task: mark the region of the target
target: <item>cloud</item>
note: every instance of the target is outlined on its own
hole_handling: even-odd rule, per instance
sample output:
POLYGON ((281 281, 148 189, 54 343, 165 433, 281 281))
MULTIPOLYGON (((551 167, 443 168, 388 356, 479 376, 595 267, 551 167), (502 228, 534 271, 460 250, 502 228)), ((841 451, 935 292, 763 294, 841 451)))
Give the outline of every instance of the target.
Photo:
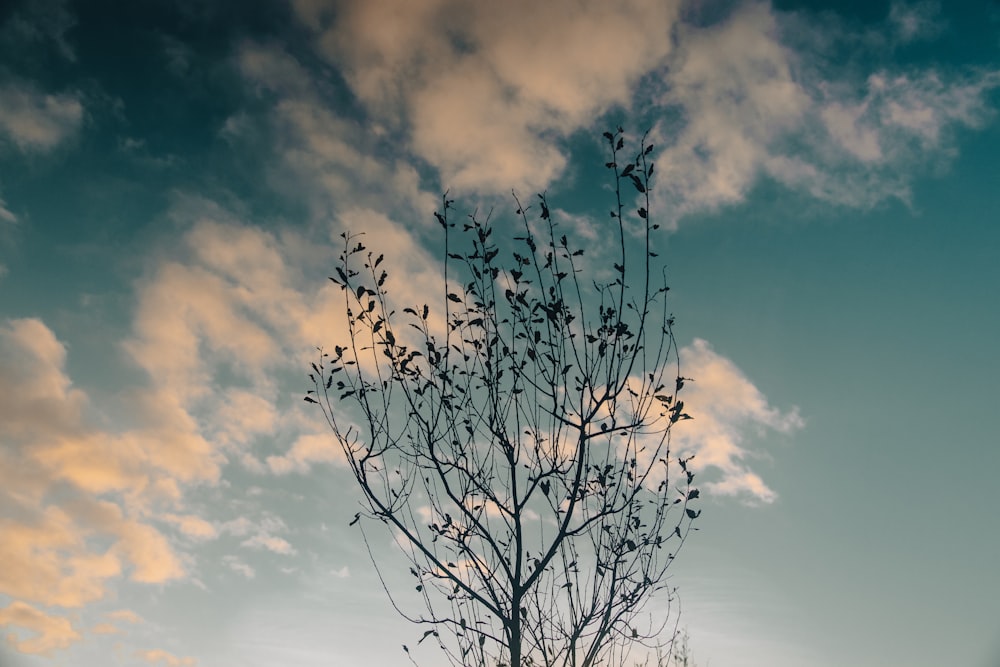
MULTIPOLYGON (((266 96, 273 104, 268 122, 272 132, 273 149, 277 156, 276 166, 267 171, 267 179, 277 190, 304 201, 317 218, 328 218, 331 210, 341 210, 346 199, 352 207, 372 206, 383 209, 391 205, 403 210, 431 211, 435 199, 421 190, 419 174, 399 145, 388 141, 384 129, 370 122, 364 124, 330 108, 330 95, 303 65, 279 47, 246 43, 237 55, 237 65, 248 85, 261 96, 266 96)), ((255 136, 245 114, 227 119, 222 131, 227 140, 235 143, 255 136)))
POLYGON ((121 610, 116 610, 105 614, 105 617, 111 620, 126 622, 132 624, 139 624, 143 622, 143 619, 137 614, 130 610, 125 609, 121 610))
POLYGON ((122 633, 122 630, 110 623, 100 623, 91 628, 91 633, 99 635, 113 635, 122 633))
MULTIPOLYGON (((831 66, 840 51, 873 52, 888 48, 878 40, 860 41, 835 22, 824 22, 823 34, 809 15, 779 13, 765 3, 749 3, 736 9, 724 22, 700 27, 685 25, 678 31, 678 46, 664 75, 665 90, 658 103, 681 117, 678 123, 662 121, 657 130, 658 142, 666 146, 658 160, 660 210, 673 210, 676 218, 691 212, 742 202, 759 179, 766 177, 827 203, 866 208, 890 198, 910 201, 910 181, 924 169, 947 160, 954 152, 954 129, 979 126, 991 115, 986 94, 1000 84, 1000 71, 941 72, 928 67, 897 71, 887 68, 872 71, 859 82, 853 70, 831 66)), ((898 9, 891 20, 902 20, 898 9)))
POLYGON ((7 202, 0 197, 0 220, 11 224, 15 224, 18 222, 18 218, 8 207, 7 202))
MULTIPOLYGON (((543 189, 566 170, 566 141, 580 129, 591 130, 609 111, 653 99, 659 119, 654 136, 663 149, 657 163, 660 173, 659 210, 671 211, 672 223, 688 214, 738 203, 764 178, 829 204, 867 208, 893 198, 908 202, 913 178, 946 162, 954 152, 956 128, 979 126, 990 114, 986 93, 1000 84, 998 70, 938 71, 925 66, 865 68, 858 62, 881 62, 901 42, 934 37, 941 28, 935 3, 895 4, 883 22, 861 33, 830 15, 820 25, 813 13, 777 11, 767 2, 743 2, 711 22, 699 21, 696 9, 682 15, 675 3, 637 1, 626 3, 554 2, 522 9, 519 3, 463 3, 441 0, 408 3, 370 2, 336 8, 319 0, 295 2, 298 18, 314 32, 316 50, 343 74, 368 115, 368 135, 387 136, 396 153, 433 166, 445 187, 485 193, 543 189), (509 17, 531 15, 527 24, 509 17)), ((332 193, 347 194, 353 181, 344 174, 343 165, 366 165, 350 140, 360 128, 325 111, 306 70, 281 52, 249 49, 245 54, 247 79, 294 97, 276 107, 288 130, 282 144, 295 173, 332 193)))
POLYGON ((930 39, 937 36, 944 28, 943 21, 940 16, 940 3, 930 0, 913 3, 906 3, 896 0, 891 4, 888 23, 893 30, 894 37, 902 43, 906 43, 922 39, 930 39))
MULTIPOLYGON (((147 521, 161 505, 174 506, 178 499, 165 491, 161 454, 149 450, 170 449, 166 443, 147 440, 138 433, 111 433, 96 427, 91 418, 95 410, 85 392, 75 387, 65 371, 67 348, 42 321, 35 319, 17 319, 0 325, 0 466, 0 560, 0 594, 11 597, 17 605, 41 604, 48 607, 79 608, 105 597, 111 584, 123 580, 156 585, 184 577, 183 561, 165 536, 147 521)), ((60 630, 58 643, 43 639, 17 643, 18 650, 62 648, 76 636, 60 630)), ((15 606, 5 622, 31 629, 41 622, 23 606, 15 606)), ((51 625, 53 633, 63 626, 51 625)))
POLYGON ((60 56, 69 61, 76 61, 76 55, 73 48, 66 39, 66 33, 75 26, 76 20, 67 7, 67 0, 24 0, 8 15, 0 30, 0 43, 19 56, 26 52, 35 52, 34 44, 51 42, 60 56))
POLYGON ((50 151, 59 144, 76 134, 83 120, 84 109, 79 93, 48 94, 38 91, 33 85, 22 82, 0 85, 0 131, 22 151, 50 151))
POLYGON ((684 375, 694 379, 685 385, 680 395, 686 406, 685 411, 693 416, 694 420, 678 422, 673 434, 675 451, 681 456, 694 455, 693 468, 708 473, 708 482, 703 485, 712 493, 741 497, 758 502, 771 503, 778 496, 746 462, 756 454, 744 445, 748 435, 762 436, 769 432, 788 434, 803 427, 804 423, 797 410, 782 411, 770 405, 766 397, 733 362, 714 351, 708 342, 696 338, 692 343, 679 351, 684 375))
POLYGON ((263 534, 258 534, 242 542, 242 546, 258 549, 264 549, 282 555, 292 555, 297 552, 292 545, 282 538, 276 536, 263 534))
POLYGON ((566 158, 559 141, 615 105, 629 105, 633 85, 646 73, 660 65, 672 46, 670 33, 678 14, 679 3, 639 0, 616 3, 557 1, 540 5, 526 1, 470 4, 451 0, 434 0, 408 3, 376 2, 356 3, 327 13, 330 4, 313 1, 295 3, 300 20, 315 31, 318 51, 344 73, 353 92, 375 119, 391 128, 407 128, 409 144, 416 154, 436 168, 447 187, 505 193, 512 187, 540 189, 562 172, 566 158))
POLYGON ((150 650, 135 651, 135 656, 152 664, 166 665, 168 667, 192 667, 197 664, 197 660, 192 657, 178 657, 168 652, 161 649, 154 649, 150 650))
POLYGON ((68 618, 49 615, 35 607, 19 601, 14 601, 5 608, 0 609, 0 626, 12 626, 26 629, 32 636, 23 640, 17 633, 7 633, 6 642, 21 653, 50 656, 54 650, 63 649, 82 639, 68 618))
POLYGON ((214 539, 218 535, 218 531, 213 524, 197 516, 191 515, 164 514, 160 518, 165 521, 170 523, 176 525, 182 534, 195 540, 201 541, 214 539))
POLYGON ((255 579, 256 574, 255 570, 236 556, 228 555, 223 557, 223 562, 232 570, 242 575, 247 579, 255 579))
POLYGON ((294 471, 302 473, 307 472, 310 468, 312 463, 344 463, 344 454, 340 444, 336 440, 330 432, 315 434, 308 434, 300 436, 286 454, 279 456, 269 456, 266 461, 270 470, 276 474, 283 475, 294 471))

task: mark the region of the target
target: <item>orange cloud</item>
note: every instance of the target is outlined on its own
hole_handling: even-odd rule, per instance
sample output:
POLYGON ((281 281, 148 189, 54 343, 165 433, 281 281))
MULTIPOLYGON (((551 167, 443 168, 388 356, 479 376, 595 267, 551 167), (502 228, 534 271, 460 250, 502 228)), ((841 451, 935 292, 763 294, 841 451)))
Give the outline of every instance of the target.
POLYGON ((15 601, 8 606, 0 610, 0 626, 13 626, 25 629, 33 636, 22 640, 17 633, 7 633, 6 642, 19 652, 28 654, 51 655, 53 650, 66 648, 82 638, 74 628, 68 618, 50 615, 32 606, 19 601, 15 601))
POLYGON ((191 657, 185 657, 181 658, 161 649, 153 649, 151 650, 136 651, 135 656, 153 664, 161 664, 170 667, 190 667, 196 665, 197 661, 191 657))

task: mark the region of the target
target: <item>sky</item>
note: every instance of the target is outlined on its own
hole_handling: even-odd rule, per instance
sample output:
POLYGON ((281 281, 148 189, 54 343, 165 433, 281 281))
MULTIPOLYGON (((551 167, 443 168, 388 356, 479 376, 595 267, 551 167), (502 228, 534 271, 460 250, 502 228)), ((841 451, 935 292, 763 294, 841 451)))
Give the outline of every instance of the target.
POLYGON ((546 191, 555 216, 582 243, 600 250, 609 196, 600 134, 621 124, 633 140, 649 129, 658 171, 651 213, 665 230, 658 247, 666 263, 690 414, 675 436, 695 457, 703 514, 671 572, 696 664, 714 667, 1000 666, 1000 452, 994 426, 1000 387, 1000 260, 1000 7, 999 3, 672 0, 459 2, 454 0, 240 2, 23 0, 0 7, 0 640, 2 667, 407 665, 401 646, 420 634, 395 616, 371 568, 353 517, 360 507, 341 453, 318 414, 302 401, 314 348, 343 341, 344 320, 330 275, 343 230, 360 231, 388 257, 393 298, 419 304, 440 274, 441 239, 432 215, 446 189, 462 213, 493 208, 498 233, 514 219, 511 195, 546 191))

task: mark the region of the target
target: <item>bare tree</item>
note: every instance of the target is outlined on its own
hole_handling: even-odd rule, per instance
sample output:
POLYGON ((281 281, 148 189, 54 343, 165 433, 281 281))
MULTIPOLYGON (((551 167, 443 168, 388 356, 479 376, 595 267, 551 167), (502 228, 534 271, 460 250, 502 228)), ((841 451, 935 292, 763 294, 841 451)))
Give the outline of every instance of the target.
POLYGON ((670 458, 671 425, 688 417, 678 394, 682 386, 663 269, 652 246, 655 229, 649 211, 653 147, 643 138, 632 160, 622 163, 625 143, 621 128, 606 134, 615 188, 608 232, 612 252, 603 283, 582 277, 583 249, 561 232, 544 195, 531 207, 516 202, 519 235, 497 242, 491 222, 473 215, 458 229, 452 219, 453 202, 445 197, 437 217, 444 234, 444 289, 437 307, 417 303, 396 313, 386 293, 383 260, 349 233, 332 281, 344 290, 349 325, 346 340, 313 364, 313 389, 304 399, 320 406, 343 450, 363 498, 362 518, 385 523, 407 560, 422 612, 408 612, 399 592, 390 592, 376 557, 372 559, 396 610, 425 629, 420 640, 435 640, 454 665, 626 665, 636 647, 663 648, 668 613, 646 613, 644 607, 658 590, 668 609, 673 595, 665 574, 698 514, 688 503, 699 496, 687 460, 670 458))

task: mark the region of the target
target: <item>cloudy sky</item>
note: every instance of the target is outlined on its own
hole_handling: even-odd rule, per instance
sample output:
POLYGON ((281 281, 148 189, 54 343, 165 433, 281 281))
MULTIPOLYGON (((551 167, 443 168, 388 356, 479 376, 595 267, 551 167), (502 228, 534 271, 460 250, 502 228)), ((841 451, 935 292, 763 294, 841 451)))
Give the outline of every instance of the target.
POLYGON ((621 123, 633 137, 648 128, 658 144, 654 214, 668 232, 662 239, 693 419, 677 436, 697 457, 704 516, 673 571, 697 663, 717 667, 1000 665, 1000 524, 996 512, 1000 458, 994 422, 1000 387, 1000 226, 1000 4, 990 2, 634 0, 529 2, 383 1, 139 2, 24 0, 0 8, 0 626, 2 667, 404 665, 402 646, 420 635, 395 618, 370 567, 357 529, 346 526, 359 507, 335 444, 302 399, 313 347, 342 341, 344 321, 329 276, 341 230, 362 231, 392 261, 394 296, 417 300, 440 273, 440 238, 431 213, 446 188, 462 212, 493 206, 499 231, 514 218, 510 194, 542 191, 580 243, 600 249, 609 195, 599 134, 621 123))

